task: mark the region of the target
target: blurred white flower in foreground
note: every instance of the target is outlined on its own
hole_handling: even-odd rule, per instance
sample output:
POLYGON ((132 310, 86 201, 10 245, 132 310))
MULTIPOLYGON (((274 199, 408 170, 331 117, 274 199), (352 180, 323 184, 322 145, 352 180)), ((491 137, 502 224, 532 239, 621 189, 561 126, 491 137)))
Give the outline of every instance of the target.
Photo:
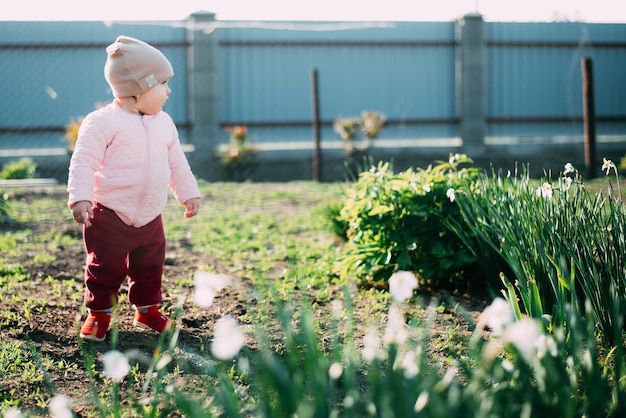
POLYGON ((421 353, 421 347, 418 347, 417 351, 408 351, 403 358, 401 364, 402 369, 404 370, 404 374, 405 378, 410 379, 418 375, 419 371, 420 371, 419 366, 418 360, 421 353))
POLYGON ((389 280, 389 291, 396 302, 403 302, 413 296, 413 291, 418 288, 418 280, 413 273, 406 271, 400 271, 393 273, 389 280))
POLYGON ((55 418, 73 418, 74 415, 71 409, 70 404, 70 399, 66 396, 62 394, 56 394, 50 401, 48 408, 51 416, 55 418))
POLYGON ((343 372, 343 366, 339 363, 335 362, 330 366, 329 371, 329 377, 334 380, 338 380, 341 376, 343 372))
POLYGON ((363 358, 367 361, 372 361, 379 356, 381 346, 379 337, 377 332, 375 328, 370 328, 366 333, 363 339, 363 347, 362 352, 363 358))
POLYGON ((388 315, 388 320, 384 338, 384 342, 387 344, 394 344, 401 345, 408 339, 408 333, 405 321, 404 315, 400 309, 396 306, 391 306, 388 315))
POLYGON ((536 320, 532 319, 524 319, 506 327, 504 334, 504 340, 517 348, 526 361, 530 361, 539 345, 539 338, 541 335, 541 330, 536 320))
POLYGON ((23 418, 24 416, 21 411, 17 408, 15 407, 11 407, 4 412, 3 417, 4 418, 23 418))
POLYGON ((228 315, 219 319, 216 324, 214 330, 214 336, 211 348, 212 354, 217 358, 221 360, 228 360, 235 357, 245 342, 245 336, 243 331, 234 317, 228 315))
POLYGON ((513 313, 508 303, 503 298, 497 297, 493 301, 480 315, 478 324, 483 330, 485 326, 489 327, 494 335, 498 336, 502 335, 504 328, 514 321, 513 313))
POLYGON ((429 398, 429 394, 427 390, 423 390, 418 397, 414 406, 414 411, 418 413, 422 411, 428 404, 429 398))
POLYGON ((537 339, 535 343, 535 347, 537 351, 537 356, 540 360, 547 354, 551 355, 552 357, 556 357, 558 353, 558 348, 555 341, 551 336, 541 334, 537 339))
POLYGON ((109 378, 115 381, 121 382, 126 377, 130 370, 130 365, 126 356, 122 353, 116 350, 112 350, 104 354, 103 359, 104 374, 109 378))
POLYGON ((194 276, 194 285, 193 300, 196 305, 201 308, 208 308, 212 306, 215 297, 215 293, 220 291, 225 287, 230 284, 231 278, 230 276, 205 272, 197 272, 194 276))

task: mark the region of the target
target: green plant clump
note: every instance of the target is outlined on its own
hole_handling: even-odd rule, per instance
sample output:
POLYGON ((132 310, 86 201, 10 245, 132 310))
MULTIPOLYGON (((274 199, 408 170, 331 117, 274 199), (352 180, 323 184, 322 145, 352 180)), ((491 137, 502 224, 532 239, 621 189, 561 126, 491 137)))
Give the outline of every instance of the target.
POLYGON ((461 240, 444 226, 445 219, 459 217, 459 209, 454 202, 456 189, 472 189, 481 172, 475 168, 461 168, 461 164, 473 162, 465 155, 454 154, 447 160, 425 169, 409 170, 395 174, 388 163, 382 163, 360 174, 358 180, 345 190, 343 205, 339 210, 328 209, 327 216, 334 212, 332 223, 337 231, 337 225, 345 225, 347 241, 345 254, 339 266, 339 272, 344 278, 354 274, 363 279, 377 281, 385 281, 397 270, 412 271, 419 274, 422 284, 437 288, 463 288, 471 278, 468 272, 474 269, 475 257, 463 244, 461 240))
MULTIPOLYGON (((578 171, 569 163, 556 182, 546 178, 537 184, 531 182, 527 174, 503 177, 494 175, 481 181, 480 193, 459 193, 457 201, 463 218, 452 228, 466 241, 473 240, 482 244, 474 248, 475 254, 481 254, 479 263, 485 275, 493 281, 502 276, 514 296, 516 292, 523 305, 522 312, 534 317, 548 319, 552 327, 565 322, 565 305, 591 303, 600 334, 612 345, 621 342, 623 330, 617 324, 622 323, 626 315, 626 210, 621 200, 621 194, 609 189, 608 197, 599 192, 593 196, 586 190, 578 171)), ((602 170, 618 172, 614 164, 606 159, 602 170)))

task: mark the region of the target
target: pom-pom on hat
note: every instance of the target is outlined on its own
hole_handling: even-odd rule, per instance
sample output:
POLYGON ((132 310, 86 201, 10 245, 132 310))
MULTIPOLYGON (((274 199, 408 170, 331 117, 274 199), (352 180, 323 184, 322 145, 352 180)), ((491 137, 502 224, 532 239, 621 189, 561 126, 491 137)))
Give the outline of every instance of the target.
POLYGON ((107 58, 104 69, 104 75, 113 92, 115 97, 127 97, 139 95, 157 84, 164 82, 173 76, 173 69, 170 62, 159 50, 144 42, 134 38, 121 35, 113 43, 106 48, 107 58))

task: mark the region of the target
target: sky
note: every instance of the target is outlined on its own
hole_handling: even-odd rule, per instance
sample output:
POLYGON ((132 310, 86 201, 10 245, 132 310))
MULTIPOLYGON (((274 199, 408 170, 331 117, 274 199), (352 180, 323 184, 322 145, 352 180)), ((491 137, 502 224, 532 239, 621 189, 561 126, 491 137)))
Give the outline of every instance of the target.
POLYGON ((125 21, 182 20, 196 11, 207 11, 215 13, 218 20, 257 20, 261 21, 284 20, 337 21, 451 21, 469 13, 481 13, 485 21, 581 21, 593 23, 626 23, 626 1, 622 0, 409 0, 209 0, 171 0, 163 2, 156 0, 48 0, 20 0, 16 1, 4 1, 0 7, 0 20, 14 20, 125 21))

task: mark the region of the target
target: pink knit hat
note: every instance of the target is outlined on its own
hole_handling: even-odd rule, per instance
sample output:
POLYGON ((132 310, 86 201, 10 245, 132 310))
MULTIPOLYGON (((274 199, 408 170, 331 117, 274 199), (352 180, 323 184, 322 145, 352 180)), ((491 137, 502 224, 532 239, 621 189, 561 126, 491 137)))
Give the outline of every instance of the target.
POLYGON ((112 90, 115 97, 124 97, 135 96, 144 92, 154 86, 167 80, 173 76, 173 69, 170 62, 160 51, 148 44, 137 39, 125 36, 119 36, 116 41, 107 47, 106 51, 108 55, 104 70, 105 77, 112 90))

